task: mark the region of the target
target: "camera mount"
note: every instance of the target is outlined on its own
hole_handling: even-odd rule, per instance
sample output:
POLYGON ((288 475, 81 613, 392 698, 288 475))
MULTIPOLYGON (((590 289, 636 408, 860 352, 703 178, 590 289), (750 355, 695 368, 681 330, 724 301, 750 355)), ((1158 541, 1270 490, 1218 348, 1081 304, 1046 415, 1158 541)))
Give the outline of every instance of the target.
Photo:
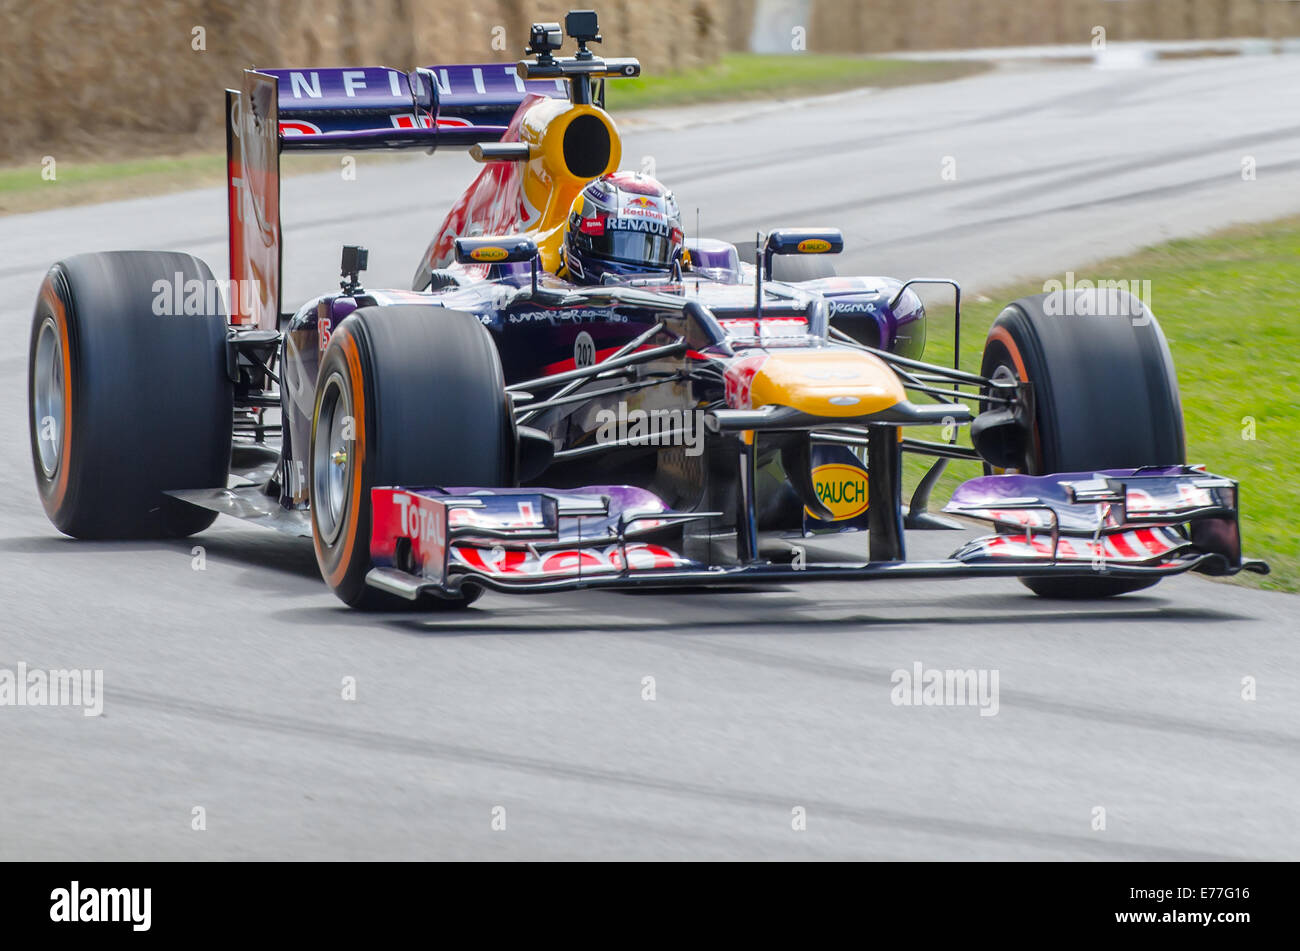
POLYGON ((564 36, 559 23, 533 23, 530 30, 530 41, 526 52, 537 56, 537 64, 542 65, 552 65, 555 61, 552 53, 561 48, 564 41, 564 36))
POLYGON ((565 32, 577 42, 578 48, 574 59, 583 60, 589 60, 595 57, 587 48, 587 42, 601 43, 602 39, 599 33, 597 12, 590 10, 572 10, 565 17, 565 32))
POLYGON ((640 63, 634 58, 602 58, 589 51, 587 44, 601 42, 597 13, 592 10, 573 10, 566 15, 563 30, 558 22, 534 23, 530 31, 530 41, 526 52, 536 58, 517 62, 517 72, 522 79, 567 79, 570 87, 570 100, 577 105, 593 103, 592 80, 610 77, 636 77, 640 75, 640 63), (557 57, 553 54, 562 47, 565 33, 577 42, 577 51, 574 57, 557 57))

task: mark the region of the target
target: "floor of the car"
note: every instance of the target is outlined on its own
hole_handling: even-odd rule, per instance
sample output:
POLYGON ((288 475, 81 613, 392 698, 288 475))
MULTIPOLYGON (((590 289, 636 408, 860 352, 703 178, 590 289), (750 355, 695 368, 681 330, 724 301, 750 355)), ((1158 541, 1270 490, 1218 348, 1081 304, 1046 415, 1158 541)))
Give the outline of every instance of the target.
POLYGON ((202 508, 228 515, 286 533, 304 537, 311 537, 310 513, 304 509, 286 509, 281 506, 277 498, 267 495, 259 484, 219 489, 172 490, 165 493, 170 496, 202 508))

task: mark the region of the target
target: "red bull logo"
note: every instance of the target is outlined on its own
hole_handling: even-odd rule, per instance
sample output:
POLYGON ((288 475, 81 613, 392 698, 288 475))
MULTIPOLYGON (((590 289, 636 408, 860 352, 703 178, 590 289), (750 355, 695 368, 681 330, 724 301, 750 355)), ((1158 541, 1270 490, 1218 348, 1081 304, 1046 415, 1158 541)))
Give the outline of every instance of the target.
POLYGON ((663 217, 662 209, 655 198, 644 196, 633 196, 625 199, 621 208, 620 217, 632 219, 647 219, 661 221, 663 217))

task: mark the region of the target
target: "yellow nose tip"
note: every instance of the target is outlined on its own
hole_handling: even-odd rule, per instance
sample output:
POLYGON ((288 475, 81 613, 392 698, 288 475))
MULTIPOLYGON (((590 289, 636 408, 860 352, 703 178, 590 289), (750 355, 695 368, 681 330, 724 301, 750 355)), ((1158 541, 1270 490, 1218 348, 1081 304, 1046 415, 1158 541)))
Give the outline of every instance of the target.
POLYGON ((771 353, 756 374, 751 387, 750 400, 752 406, 775 405, 787 406, 812 415, 830 417, 858 417, 878 412, 904 401, 905 393, 897 375, 879 358, 865 352, 828 348, 822 349, 771 353))

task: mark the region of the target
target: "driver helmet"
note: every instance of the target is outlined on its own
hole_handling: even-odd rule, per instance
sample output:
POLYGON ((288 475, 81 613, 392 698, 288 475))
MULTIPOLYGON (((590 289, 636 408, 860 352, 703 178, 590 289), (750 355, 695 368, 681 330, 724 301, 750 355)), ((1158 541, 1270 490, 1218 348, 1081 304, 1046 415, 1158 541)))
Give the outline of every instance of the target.
POLYGON ((682 255, 684 237, 678 208, 672 193, 653 177, 628 171, 620 171, 592 180, 574 200, 565 228, 563 259, 570 280, 585 284, 599 284, 611 279, 651 275, 670 278, 674 262, 682 255))

